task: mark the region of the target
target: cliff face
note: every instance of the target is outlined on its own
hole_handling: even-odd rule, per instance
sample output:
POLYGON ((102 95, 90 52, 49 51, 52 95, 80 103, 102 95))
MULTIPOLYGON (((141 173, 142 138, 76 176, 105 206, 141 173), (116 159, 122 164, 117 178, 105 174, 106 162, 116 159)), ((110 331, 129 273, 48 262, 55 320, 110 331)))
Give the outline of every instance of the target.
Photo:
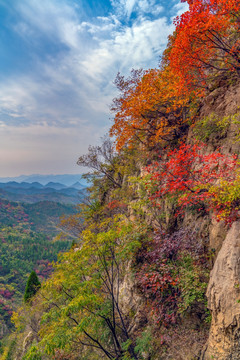
MULTIPOLYGON (((187 317, 179 328, 181 342, 177 350, 175 344, 170 344, 167 354, 159 356, 159 359, 176 359, 227 360, 235 360, 240 359, 240 221, 236 221, 229 227, 222 221, 218 222, 211 216, 198 216, 186 212, 182 226, 198 229, 198 241, 204 241, 210 253, 209 264, 211 271, 206 295, 211 316, 211 323, 207 341, 204 346, 202 341, 206 334, 206 326, 203 330, 192 314, 192 324, 188 324, 187 317), (191 341, 185 338, 182 325, 189 329, 199 327, 200 339, 195 338, 198 345, 194 347, 191 341)), ((212 91, 203 101, 199 114, 198 120, 201 125, 189 130, 186 142, 193 143, 196 138, 205 142, 204 152, 209 153, 220 147, 223 154, 240 154, 239 128, 240 120, 240 85, 219 84, 219 87, 212 91)), ((171 211, 169 210, 168 223, 172 221, 171 211)))
POLYGON ((202 359, 213 359, 224 360, 231 359, 236 360, 240 358, 240 272, 240 222, 235 222, 229 230, 216 259, 211 275, 207 291, 208 305, 212 315, 212 320, 209 337, 206 350, 204 352, 202 359))
MULTIPOLYGON (((205 347, 202 351, 201 360, 208 360, 212 359, 221 360, 236 360, 240 358, 240 223, 239 221, 232 224, 231 228, 227 230, 226 226, 222 223, 212 219, 208 229, 209 241, 209 249, 214 251, 212 269, 206 295, 208 300, 208 307, 212 316, 212 320, 209 334, 209 338, 205 347)), ((240 98, 240 86, 237 84, 232 86, 226 86, 220 87, 213 91, 209 96, 205 98, 200 114, 200 119, 212 118, 216 119, 223 119, 223 131, 219 133, 214 133, 214 124, 212 128, 212 132, 207 139, 208 151, 220 146, 224 154, 235 153, 239 155, 240 151, 239 132, 240 114, 239 116, 240 98)))

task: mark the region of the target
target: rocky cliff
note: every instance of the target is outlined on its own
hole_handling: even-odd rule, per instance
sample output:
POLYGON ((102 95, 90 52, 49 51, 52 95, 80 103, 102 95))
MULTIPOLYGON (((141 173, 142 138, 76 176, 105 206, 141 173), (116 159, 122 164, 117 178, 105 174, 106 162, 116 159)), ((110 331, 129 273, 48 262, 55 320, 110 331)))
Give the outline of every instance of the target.
POLYGON ((208 305, 212 315, 212 321, 207 346, 203 353, 202 359, 214 359, 225 360, 232 359, 236 360, 240 358, 240 272, 240 222, 235 222, 229 230, 215 261, 211 274, 207 291, 208 305))

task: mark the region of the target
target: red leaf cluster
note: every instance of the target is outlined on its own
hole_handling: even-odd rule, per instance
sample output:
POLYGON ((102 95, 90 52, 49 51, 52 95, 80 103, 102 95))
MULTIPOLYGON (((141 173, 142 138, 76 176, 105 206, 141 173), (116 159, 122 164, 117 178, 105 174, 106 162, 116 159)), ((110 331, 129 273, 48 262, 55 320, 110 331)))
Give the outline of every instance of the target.
POLYGON ((167 160, 156 162, 147 168, 148 171, 151 175, 150 181, 146 185, 149 192, 151 191, 150 199, 155 204, 161 206, 161 200, 167 196, 176 197, 181 212, 187 207, 191 205, 197 205, 199 211, 204 210, 213 210, 217 213, 219 209, 215 207, 214 197, 214 193, 209 191, 210 188, 222 179, 230 183, 234 181, 236 174, 236 170, 238 166, 236 155, 224 155, 217 151, 204 155, 204 144, 187 145, 183 143, 178 149, 168 152, 167 156, 167 160))
POLYGON ((234 71, 239 77, 240 69, 240 9, 240 0, 187 0, 190 9, 175 19, 176 30, 175 37, 169 56, 170 65, 174 73, 179 77, 179 91, 188 92, 193 90, 199 94, 204 94, 203 89, 208 87, 207 82, 208 78, 213 79, 227 71, 234 71))

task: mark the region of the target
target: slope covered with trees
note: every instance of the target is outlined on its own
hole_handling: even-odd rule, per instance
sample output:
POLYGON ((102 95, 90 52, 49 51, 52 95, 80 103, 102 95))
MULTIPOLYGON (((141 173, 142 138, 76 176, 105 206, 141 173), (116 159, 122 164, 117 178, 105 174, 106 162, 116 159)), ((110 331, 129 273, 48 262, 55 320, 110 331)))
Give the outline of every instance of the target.
MULTIPOLYGON (((54 273, 42 286, 31 303, 23 306, 12 316, 17 331, 9 339, 2 351, 2 359, 18 358, 27 360, 54 359, 173 359, 210 359, 215 357, 206 351, 204 345, 208 337, 211 315, 207 305, 206 291, 210 272, 218 251, 209 242, 211 229, 223 236, 240 217, 240 198, 239 127, 240 123, 239 102, 240 2, 231 0, 188 0, 189 10, 175 20, 176 30, 170 38, 159 68, 142 71, 133 71, 128 79, 118 74, 115 82, 121 94, 113 101, 112 109, 115 114, 110 133, 114 138, 115 144, 106 138, 100 147, 89 146, 89 153, 79 158, 78 164, 92 169, 88 203, 82 206, 81 216, 85 221, 79 221, 79 214, 63 219, 63 226, 77 236, 77 241, 70 251, 63 254, 56 264, 54 273)), ((221 360, 236 358, 230 350, 222 355, 221 360)))
POLYGON ((21 204, 4 200, 0 200, 0 292, 0 317, 1 337, 12 327, 11 318, 13 311, 22 301, 28 276, 35 269, 41 281, 49 276, 52 272, 52 262, 57 260, 58 253, 69 249, 72 240, 70 236, 56 242, 55 239, 60 230, 58 229, 59 217, 64 214, 73 214, 76 210, 72 205, 63 205, 51 202, 45 202, 33 204, 21 204))

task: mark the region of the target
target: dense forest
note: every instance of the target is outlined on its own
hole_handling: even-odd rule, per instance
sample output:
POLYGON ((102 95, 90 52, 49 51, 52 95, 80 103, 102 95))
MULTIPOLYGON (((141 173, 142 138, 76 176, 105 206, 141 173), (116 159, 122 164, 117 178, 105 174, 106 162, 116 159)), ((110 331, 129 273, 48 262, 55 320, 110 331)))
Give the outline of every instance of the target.
POLYGON ((58 226, 60 216, 73 214, 77 211, 74 206, 51 202, 41 202, 33 204, 10 202, 8 200, 0 199, 0 280, 0 309, 1 337, 11 329, 13 325, 10 319, 14 309, 21 304, 26 285, 27 280, 30 273, 34 269, 38 275, 40 280, 46 279, 53 271, 52 262, 57 260, 58 254, 70 248, 72 240, 70 235, 64 239, 57 241, 55 240, 60 230, 58 226))
MULTIPOLYGON (((175 31, 171 36, 158 68, 146 70, 133 70, 127 79, 119 73, 114 81, 120 93, 113 101, 111 109, 114 115, 109 137, 104 138, 101 146, 90 146, 87 154, 80 157, 77 163, 90 169, 91 185, 86 202, 81 205, 81 212, 64 218, 61 225, 77 238, 70 250, 62 254, 54 266, 54 271, 32 298, 12 314, 15 329, 2 346, 1 360, 17 359, 32 360, 59 359, 117 359, 121 360, 140 359, 156 360, 163 359, 181 360, 192 359, 239 359, 239 280, 234 273, 232 282, 233 306, 230 311, 237 315, 226 325, 223 320, 220 330, 220 315, 224 317, 224 304, 216 297, 211 303, 211 289, 206 293, 210 278, 210 272, 218 261, 221 245, 237 228, 240 215, 240 115, 239 111, 240 85, 240 2, 235 0, 187 0, 190 9, 175 19, 175 31)), ((21 242, 22 250, 31 237, 30 232, 21 242)), ((7 240, 11 243, 12 233, 6 229, 7 240)), ((19 218, 24 223, 24 213, 19 218)))

